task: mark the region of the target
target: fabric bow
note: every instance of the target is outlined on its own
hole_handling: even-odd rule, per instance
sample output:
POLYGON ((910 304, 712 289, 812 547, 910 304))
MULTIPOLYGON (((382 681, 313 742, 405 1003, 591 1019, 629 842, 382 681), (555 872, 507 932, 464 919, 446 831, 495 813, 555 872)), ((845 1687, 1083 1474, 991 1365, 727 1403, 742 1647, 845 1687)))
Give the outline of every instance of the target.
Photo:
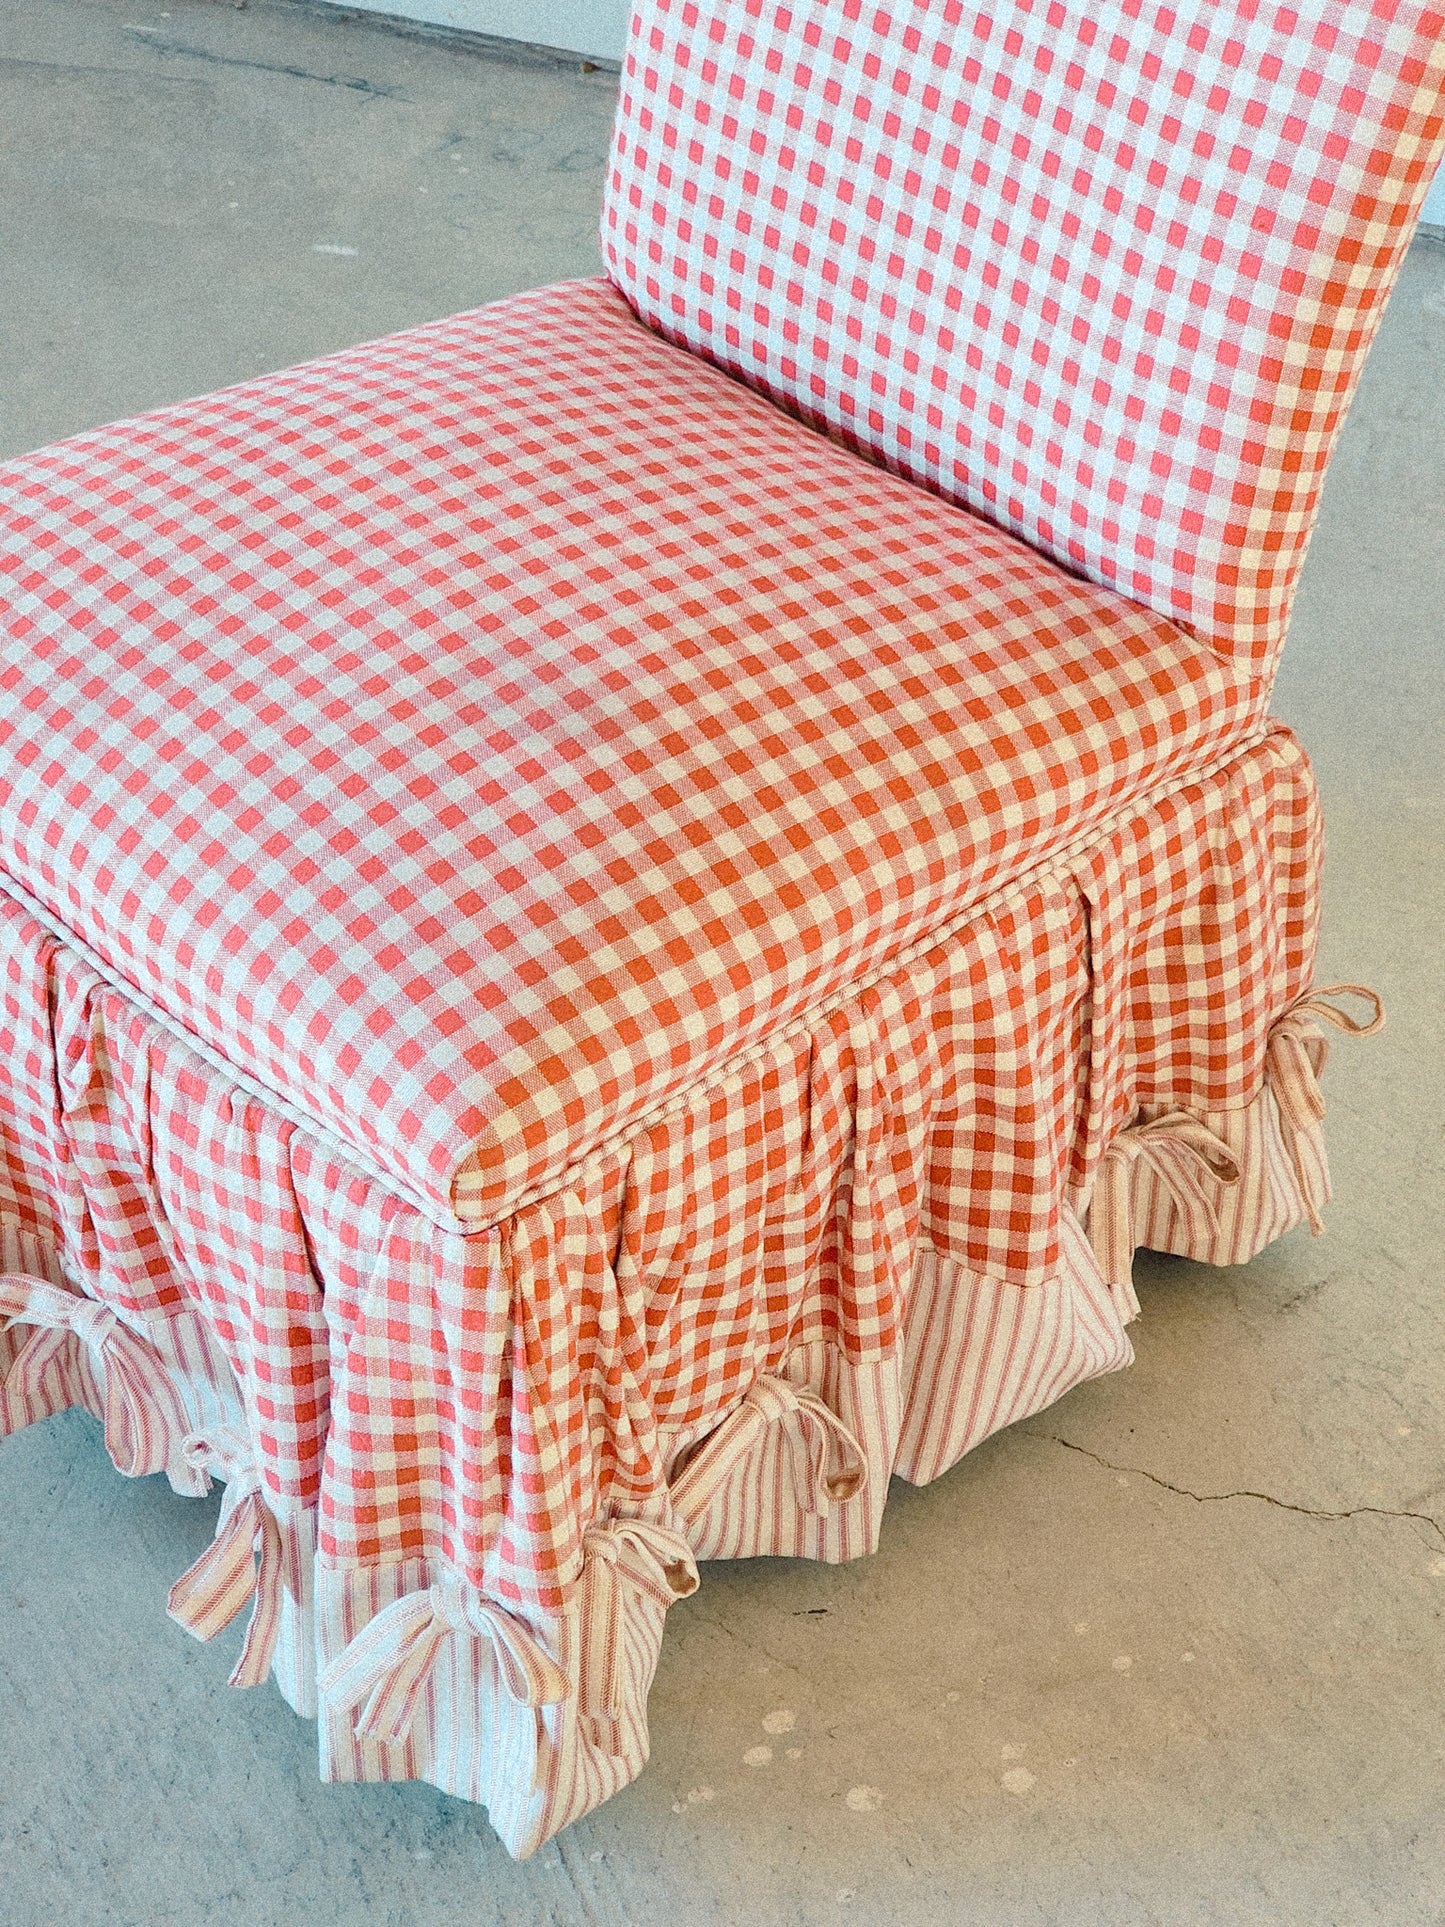
POLYGON ((862 1447, 849 1429, 816 1393, 776 1377, 759 1377, 740 1403, 694 1452, 670 1486, 674 1512, 685 1525, 696 1527, 731 1473, 773 1425, 792 1419, 786 1435, 795 1492, 806 1511, 817 1512, 854 1498, 867 1487, 868 1470, 862 1447), (841 1462, 830 1466, 835 1445, 841 1462))
POLYGON ((513 1702, 536 1709, 564 1701, 571 1692, 568 1675, 520 1618, 472 1593, 451 1578, 402 1596, 375 1616, 324 1669, 318 1685, 339 1712, 361 1708, 352 1722, 358 1737, 397 1746, 407 1739, 427 1678, 447 1640, 489 1641, 502 1683, 513 1702))
POLYGON ((621 1721, 625 1664, 625 1601, 628 1593, 653 1601, 664 1609, 695 1592, 700 1584, 696 1563, 686 1540, 668 1528, 637 1519, 615 1519, 589 1528, 583 1537, 584 1564, 582 1580, 579 1698, 582 1715, 588 1720, 593 1741, 614 1757, 621 1751, 621 1721))
POLYGON ((1134 1183, 1137 1164, 1145 1163, 1165 1186, 1185 1220, 1190 1243, 1202 1243, 1217 1232, 1218 1220, 1208 1183, 1237 1184, 1241 1169, 1230 1145, 1188 1112, 1176 1111, 1122 1130, 1110 1144, 1101 1162, 1089 1214, 1089 1239, 1117 1310, 1125 1324, 1140 1313, 1132 1279, 1134 1249, 1134 1183))
POLYGON ((1267 1077, 1279 1109, 1282 1132, 1313 1234, 1323 1231, 1321 1212, 1326 1199, 1326 1176, 1321 1158, 1309 1155, 1313 1134, 1326 1112, 1319 1084, 1329 1045, 1317 1027, 1320 1019, 1356 1037, 1373 1035, 1384 1027, 1384 1011, 1379 995, 1362 985, 1341 984, 1308 991, 1286 1010, 1271 1029, 1266 1050, 1267 1077), (1371 1003, 1373 1014, 1367 1021, 1359 1022, 1329 1000, 1356 995, 1371 1003))
POLYGON ((85 1349, 104 1398, 104 1439, 117 1469, 127 1476, 143 1476, 165 1470, 185 1421, 164 1363, 154 1346, 130 1330, 108 1306, 26 1273, 0 1274, 0 1312, 9 1327, 24 1324, 38 1327, 20 1348, 5 1379, 2 1394, 9 1411, 33 1418, 51 1410, 44 1382, 48 1372, 65 1373, 77 1346, 85 1349))
POLYGON ((242 1689, 260 1684, 268 1677, 279 1634, 283 1584, 283 1544, 279 1525, 263 1498, 260 1474, 245 1452, 195 1434, 182 1443, 185 1461, 204 1475, 214 1466, 227 1481, 213 1542, 169 1590, 167 1614, 200 1641, 210 1641, 236 1618, 249 1600, 255 1600, 241 1653, 228 1684, 242 1689))

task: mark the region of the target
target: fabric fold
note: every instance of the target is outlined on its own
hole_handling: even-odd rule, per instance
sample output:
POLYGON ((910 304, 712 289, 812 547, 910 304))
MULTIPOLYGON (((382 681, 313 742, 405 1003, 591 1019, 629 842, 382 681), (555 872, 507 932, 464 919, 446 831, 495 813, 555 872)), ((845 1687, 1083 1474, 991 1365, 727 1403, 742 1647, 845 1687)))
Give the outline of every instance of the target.
POLYGON ((1171 1197, 1184 1220, 1190 1240, 1202 1245, 1217 1233, 1218 1219, 1206 1180, 1228 1185, 1239 1182, 1240 1166, 1228 1143, 1199 1120, 1181 1109, 1129 1127, 1115 1136, 1101 1161, 1088 1218, 1089 1237, 1110 1292, 1125 1324, 1138 1315, 1139 1307, 1132 1280, 1132 1263, 1136 1244, 1134 1187, 1138 1165, 1146 1165, 1171 1197))
POLYGON ((353 1727, 359 1737, 391 1746, 404 1744, 415 1717, 419 1701, 444 1644, 453 1639, 490 1645, 493 1662, 506 1694, 519 1705, 536 1709, 566 1701, 571 1689, 567 1673, 521 1618, 475 1595, 459 1581, 447 1579, 405 1595, 378 1613, 324 1669, 317 1684, 338 1712, 354 1711, 353 1727))
POLYGON ((672 1506, 683 1524, 698 1527, 719 1492, 773 1426, 783 1426, 792 1468, 794 1491, 804 1509, 813 1513, 850 1500, 866 1489, 868 1469, 860 1442, 823 1400, 814 1393, 777 1377, 765 1376, 756 1381, 740 1403, 691 1454, 671 1485, 672 1506))
POLYGON ((18 1351, 0 1389, 7 1432, 56 1408, 48 1378, 72 1374, 77 1363, 76 1350, 83 1351, 102 1399, 105 1445, 119 1472, 132 1478, 172 1469, 175 1489, 189 1495, 197 1489, 180 1468, 178 1446, 185 1428, 181 1405, 163 1360, 153 1345, 130 1330, 110 1307, 27 1274, 0 1274, 0 1311, 10 1327, 25 1325, 36 1327, 18 1351))
POLYGON ((284 1552, 280 1526, 263 1498, 260 1472, 248 1455, 193 1434, 183 1445, 185 1460, 207 1476, 214 1466, 227 1483, 213 1542, 171 1588, 167 1601, 167 1614, 202 1643, 213 1639, 234 1620, 249 1602, 254 1602, 242 1650, 227 1683, 239 1689, 261 1685, 270 1674, 281 1625, 283 1596, 284 1552))
MULTIPOLYGON (((931 1479, 980 1438, 1127 1361, 1134 1244, 1233 1264, 1329 1196, 1313 1084, 1323 1059, 1313 964, 1315 797, 1305 762, 1279 732, 1108 833, 1098 913, 1077 880, 1084 861, 1003 888, 966 923, 764 1046, 486 1234, 438 1227, 255 1098, 72 960, 0 894, 18 1056, 37 1071, 0 1106, 0 1193, 14 1316, 27 1307, 60 1336, 13 1374, 0 1414, 45 1395, 31 1416, 78 1402, 104 1416, 119 1463, 160 1462, 134 1442, 162 1405, 148 1344, 179 1400, 167 1468, 204 1490, 208 1466, 228 1481, 216 1539, 172 1593, 178 1619, 205 1635, 252 1607, 238 1680, 272 1675, 297 1709, 319 1714, 321 1772, 334 1782, 418 1778, 487 1807, 510 1852, 524 1854, 628 1782, 648 1758, 647 1699, 670 1605, 696 1585, 696 1560, 770 1555, 844 1561, 875 1549, 890 1473, 931 1479), (86 1064, 84 1157, 48 1095, 62 1043, 86 1064), (1112 1292, 1078 1216, 1091 1193, 1112 1292)), ((0 1332, 0 1377, 31 1342, 0 1332)))
POLYGON ((939 1477, 985 1438, 1046 1408, 1079 1383, 1125 1367, 1134 1360, 1120 1305, 1102 1277, 1098 1260, 1074 1211, 1065 1204, 1060 1213, 1060 1263, 1057 1275, 1031 1288, 969 1269, 930 1249, 921 1251, 909 1303, 909 1324, 903 1362, 902 1421, 891 1471, 917 1485, 939 1477))
POLYGON ((626 1685, 624 1618, 632 1600, 647 1601, 664 1611, 677 1600, 691 1596, 700 1584, 697 1568, 689 1543, 673 1530, 639 1519, 615 1519, 589 1529, 584 1536, 585 1563, 581 1591, 579 1705, 592 1742, 614 1757, 622 1752, 621 1726, 626 1685))
POLYGON ((1309 990, 1282 1014, 1270 1031, 1266 1052, 1268 1083, 1278 1106, 1281 1130, 1312 1231, 1317 1236, 1323 1232, 1322 1210, 1328 1201, 1327 1174, 1314 1143, 1326 1109, 1319 1083, 1328 1054, 1328 1040, 1318 1028, 1321 1021, 1352 1036, 1370 1036, 1382 1030, 1386 1018, 1380 997, 1366 985, 1340 984, 1309 990), (1336 1000, 1347 996, 1365 999, 1371 1006, 1373 1015, 1362 1023, 1339 1008, 1336 1000))

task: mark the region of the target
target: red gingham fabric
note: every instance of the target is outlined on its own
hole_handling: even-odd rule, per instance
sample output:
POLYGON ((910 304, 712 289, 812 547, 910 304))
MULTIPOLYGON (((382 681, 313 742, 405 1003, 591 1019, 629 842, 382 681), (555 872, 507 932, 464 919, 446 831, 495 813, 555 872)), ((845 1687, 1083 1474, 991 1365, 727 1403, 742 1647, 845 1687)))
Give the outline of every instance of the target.
MULTIPOLYGON (((897 1360, 915 1266, 923 1249, 1014 1289, 1044 1289, 1064 1265, 1059 1230, 1066 1205, 1083 1215, 1106 1147, 1143 1110, 1245 1111, 1259 1096, 1272 1023, 1308 987, 1316 937, 1319 815, 1309 767, 1288 733, 1277 729, 1258 747, 1168 793, 1053 871, 1002 890, 946 937, 922 943, 874 983, 775 1035, 722 1078, 592 1163, 586 1174, 480 1236, 429 1231, 408 1264, 401 1249, 360 1298, 327 1297, 339 1330, 319 1534, 325 1558, 345 1566, 424 1555, 463 1572, 499 1600, 554 1609, 566 1598, 593 1514, 655 1506, 678 1452, 704 1439, 756 1381, 813 1347, 865 1372, 897 1360)), ((874 1466, 880 1505, 890 1467, 874 1466)))
POLYGON ((232 1487, 217 1541, 171 1592, 174 1613, 203 1638, 255 1602, 238 1682, 266 1671, 319 1723, 331 1778, 422 1777, 488 1804, 520 1854, 639 1770, 663 1614, 696 1583, 695 1555, 851 1557, 875 1546, 890 1474, 930 1478, 987 1433, 1126 1361, 1138 1239, 1233 1262, 1324 1203, 1314 949, 1320 821, 1307 763, 1262 705, 1319 474, 1439 139, 1437 17, 1417 6, 1205 7, 1190 21, 1130 3, 1084 13, 1022 0, 1009 29, 957 0, 653 3, 636 30, 609 214, 616 273, 646 318, 812 418, 806 423, 646 327, 607 283, 549 289, 41 452, 0 475, 0 1067, 0 1433, 78 1401, 101 1416, 118 1466, 232 1487), (1075 348, 1059 348, 1050 279, 1077 292, 1075 348))
POLYGON ((0 1053, 5 1066, 0 1211, 8 1236, 40 1244, 70 1282, 141 1326, 200 1311, 241 1387, 252 1435, 272 1497, 316 1503, 328 1416, 328 1332, 316 1263, 332 1251, 331 1213, 347 1210, 349 1239, 363 1237, 387 1201, 367 1209, 366 1188, 332 1161, 318 1158, 304 1134, 225 1082, 217 1083, 193 1051, 137 1010, 5 896, 0 894, 0 953, 5 958, 0 1053))
MULTIPOLYGON (((164 1349, 177 1319, 203 1316, 239 1383, 263 1495, 282 1521, 316 1515, 323 1559, 344 1570, 430 1558, 512 1607, 555 1612, 569 1599, 595 1517, 656 1513, 679 1452, 703 1441, 763 1374, 786 1374, 804 1354, 835 1360, 838 1374, 896 1372, 916 1268, 925 1250, 1001 1292, 1047 1290, 1069 1263, 1060 1236, 1067 1209, 1082 1218, 1105 1150, 1142 1110, 1240 1113, 1259 1097, 1272 1024, 1308 987, 1315 939, 1318 812, 1307 764, 1285 731, 1178 786, 1053 869, 1000 890, 956 928, 764 1045, 556 1191, 483 1232, 442 1227, 243 1093, 0 896, 6 994, 0 1038, 0 1210, 15 1263, 45 1260, 164 1349)), ((870 1491, 881 1508, 893 1447, 874 1419, 870 1491)), ((843 1529, 819 1524, 815 1556, 864 1548, 843 1529)))
POLYGON ((1265 669, 1277 651, 1332 445, 1445 141, 1445 11, 1417 0, 1209 0, 1179 8, 1148 0, 1009 0, 642 0, 635 12, 602 237, 611 275, 648 322, 915 480, 980 510, 1080 573, 1114 586, 1265 669))
POLYGON ((1055 866, 995 892, 969 916, 762 1045, 561 1188, 484 1231, 442 1226, 254 1099, 0 893, 0 1231, 14 1304, 102 1339, 32 1384, 22 1369, 36 1326, 0 1330, 0 1433, 76 1401, 104 1414, 111 1317, 120 1313, 136 1353, 168 1372, 191 1429, 165 1469, 216 1471, 246 1500, 245 1518, 172 1591, 172 1608, 202 1637, 255 1601, 240 1681, 255 1678, 274 1644, 278 1683, 298 1710, 319 1715, 327 1778, 424 1778, 487 1805, 509 1850, 522 1855, 640 1772, 647 1753, 645 1703, 668 1599, 696 1583, 687 1558, 777 1553, 841 1560, 875 1548, 890 1472, 931 1479, 987 1433, 1128 1362, 1129 1252, 1150 1225, 1173 1247, 1232 1263, 1324 1201, 1309 984, 1317 916, 1318 814, 1308 765, 1279 728, 1216 768, 1174 785, 1055 866), (1192 1138, 1220 1143, 1249 1183, 1178 1214, 1175 1189, 1112 1181, 1136 1119, 1184 1108, 1192 1138), (617 1533, 662 1549, 647 1587, 593 1568, 617 1533), (548 1659, 551 1684, 539 1695, 470 1627, 478 1620, 548 1659), (406 1715, 394 1732, 357 1731, 351 1680, 365 1659, 365 1684, 406 1715), (1089 1248, 1112 1253, 1107 1281, 1089 1248))
POLYGON ((128 985, 215 1064, 445 1223, 493 1224, 546 1194, 728 1064, 879 970, 1007 882, 1094 838, 1136 800, 1205 767, 1259 726, 1263 688, 1160 617, 1066 574, 1007 535, 845 451, 641 326, 606 283, 548 289, 63 444, 10 465, 0 486, 0 862, 26 903, 108 980, 128 985))

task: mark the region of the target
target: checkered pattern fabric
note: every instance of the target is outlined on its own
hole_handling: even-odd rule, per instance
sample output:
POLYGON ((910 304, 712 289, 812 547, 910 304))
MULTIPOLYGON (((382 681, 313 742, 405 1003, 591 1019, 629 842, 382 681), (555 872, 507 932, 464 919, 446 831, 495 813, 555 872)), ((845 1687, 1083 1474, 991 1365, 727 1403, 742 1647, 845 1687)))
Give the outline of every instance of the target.
POLYGON ((520 1854, 639 1771, 663 1614, 697 1582, 693 1555, 851 1557, 876 1545, 890 1473, 928 1479, 987 1433, 1126 1361, 1138 1239, 1232 1263, 1325 1201, 1314 961, 1320 821, 1307 763, 1263 703, 1324 463, 1440 141, 1443 20, 1419 4, 1211 0, 1184 18, 1134 0, 1086 9, 1022 0, 1006 16, 955 0, 644 0, 635 27, 604 233, 615 280, 551 288, 59 446, 0 474, 0 1291, 0 1433, 77 1402, 101 1415, 118 1466, 231 1487, 217 1540, 172 1591, 172 1611, 202 1638, 254 1606, 237 1683, 266 1672, 319 1724, 330 1778, 420 1777, 488 1805, 520 1854))
MULTIPOLYGON (((1159 616, 1073 577, 973 516, 870 465, 644 329, 604 282, 548 289, 74 441, 11 465, 0 490, 0 862, 26 903, 105 979, 127 985, 211 1061, 445 1223, 494 1224, 558 1186, 728 1065, 878 972, 1002 885, 1094 837, 1133 803, 1216 759, 1259 723, 1262 689, 1159 616)), ((861 1038, 850 1078, 882 1075, 861 1038)), ((213 1243, 231 1215, 211 1203, 213 1243)))
MULTIPOLYGON (((1288 734, 1277 729, 1209 774, 1178 784, 1054 869, 997 891, 969 917, 759 1048, 557 1190, 482 1232, 440 1226, 247 1096, 59 944, 25 911, 0 900, 6 991, 0 1057, 12 1069, 0 1093, 0 1210, 20 1253, 56 1252, 64 1274, 172 1358, 177 1320, 202 1316, 240 1387, 262 1495, 284 1524, 315 1515, 322 1558, 344 1571, 429 1559, 523 1612, 562 1610, 578 1581, 587 1529, 599 1515, 656 1515, 679 1454, 701 1443, 759 1379, 826 1356, 842 1375, 897 1371, 921 1251, 1008 1292, 1047 1290, 1072 1261, 1060 1241, 1069 1208, 1082 1217, 1104 1151, 1142 1109, 1240 1113, 1259 1097, 1271 1024, 1308 986, 1315 934, 1318 813, 1307 765, 1288 734)), ((881 1507, 901 1421, 896 1399, 890 1420, 860 1412, 874 1502, 881 1507)), ((822 1557, 862 1548, 844 1519, 786 1543, 822 1557)), ((824 1369, 809 1389, 840 1399, 824 1369)))
POLYGON ((1171 1246, 1233 1262, 1325 1197, 1309 982, 1315 931, 1318 815, 1307 764, 1277 728, 1212 771, 1175 785, 1050 870, 1000 889, 968 915, 593 1161, 586 1177, 483 1231, 443 1227, 258 1103, 1 895, 0 1233, 24 1323, 0 1334, 0 1432, 76 1401, 104 1415, 111 1360, 79 1347, 69 1370, 27 1381, 23 1361, 45 1326, 127 1337, 169 1380, 190 1427, 165 1469, 219 1471, 245 1501, 245 1517, 172 1590, 172 1609, 202 1637, 256 1601, 238 1682, 253 1680, 274 1644, 278 1683, 297 1709, 320 1717, 327 1778, 421 1778, 487 1805, 509 1850, 522 1855, 640 1772, 665 1599, 593 1569, 608 1533, 658 1542, 674 1596, 690 1584, 686 1555, 853 1557, 876 1546, 890 1471, 930 1479, 986 1434, 1128 1360, 1128 1250, 1156 1220, 1171 1246), (1205 1248, 1162 1169, 1149 1190, 1102 1185, 1136 1118, 1189 1105, 1194 1136, 1223 1136, 1247 1185, 1205 1202, 1205 1248), (486 1641, 451 1633, 448 1602, 546 1657, 554 1683, 540 1698, 486 1641), (342 1689, 364 1661, 406 1718, 378 1737, 342 1689), (1104 1191, 1117 1281, 1102 1276, 1079 1221, 1104 1191))
POLYGON ((1277 651, 1334 439, 1445 140, 1445 12, 1419 0, 1218 0, 1177 8, 1149 0, 1011 0, 642 0, 635 13, 603 237, 611 275, 649 323, 906 475, 986 514, 1073 569, 1114 586, 1264 669, 1277 651))
MULTIPOLYGON (((317 1268, 341 1289, 352 1278, 351 1247, 368 1233, 377 1242, 390 1207, 247 1094, 215 1079, 194 1052, 139 1011, 8 898, 0 894, 0 945, 5 967, 0 1050, 6 1073, 1 1135, 0 1216, 15 1235, 55 1254, 51 1261, 72 1284, 119 1312, 136 1329, 170 1330, 180 1314, 200 1313, 242 1389, 245 1411, 272 1499, 316 1503, 328 1417, 328 1331, 317 1268)), ((185 1345, 174 1361, 185 1372, 185 1345)))

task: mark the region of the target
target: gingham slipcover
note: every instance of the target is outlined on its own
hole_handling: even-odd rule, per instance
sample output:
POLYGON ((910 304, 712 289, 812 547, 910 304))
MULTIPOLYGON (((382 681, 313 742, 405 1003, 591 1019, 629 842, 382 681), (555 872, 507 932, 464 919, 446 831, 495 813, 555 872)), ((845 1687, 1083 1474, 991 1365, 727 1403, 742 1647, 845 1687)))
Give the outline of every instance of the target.
POLYGON ((445 1217, 489 1225, 750 1048, 957 918, 991 889, 1089 836, 1133 798, 1211 762, 1261 720, 1263 691, 1245 673, 1121 596, 1074 580, 1012 539, 839 448, 642 327, 606 284, 548 289, 62 445, 15 463, 4 486, 0 866, 46 918, 227 1066, 445 1217))
POLYGON ((634 16, 603 237, 610 273, 649 322, 912 478, 976 508, 1066 565, 1186 624, 1262 670, 1275 662, 1331 449, 1445 140, 1445 12, 1430 0, 1205 0, 1182 6, 1142 0, 650 0, 634 16))
POLYGON ((874 1548, 890 1474, 931 1479, 985 1435, 1128 1360, 1136 1243, 1234 1263, 1325 1205, 1321 1023, 1363 1027, 1313 986, 1320 824, 1308 762, 1266 711, 1269 675, 1321 471, 1440 138, 1437 17, 1417 5, 1102 9, 647 0, 635 19, 604 231, 614 278, 533 293, 25 457, 0 482, 0 1433, 73 1403, 95 1412, 117 1465, 193 1493, 227 1482, 215 1544, 172 1589, 171 1613, 203 1639, 250 1608, 235 1684, 275 1679, 317 1726, 329 1779, 419 1777, 486 1804, 511 1851, 523 1854, 641 1770, 647 1693, 667 1607, 698 1584, 696 1559, 773 1552, 840 1560, 874 1548), (1170 364, 1140 346, 1180 325, 1170 364))
POLYGON ((335 1780, 420 1777, 487 1806, 507 1845, 522 1854, 638 1772, 647 1755, 645 1704, 667 1602, 690 1586, 686 1558, 773 1552, 840 1560, 874 1548, 890 1474, 932 1479, 982 1437, 1129 1360, 1130 1254, 1139 1240, 1235 1263, 1327 1201, 1319 1128, 1320 1005, 1309 993, 1317 921, 1318 811, 1307 763, 1277 727, 1034 875, 993 891, 960 926, 788 1029, 559 1188, 484 1231, 445 1225, 237 1083, 1 890, 0 1263, 1 1432, 76 1403, 98 1414, 117 1464, 196 1492, 217 1475, 240 1497, 171 1608, 202 1637, 252 1609, 237 1685, 274 1673, 297 1709, 319 1714, 322 1773, 335 1780), (349 1692, 371 1660, 380 1730, 349 1692), (622 1540, 652 1534, 616 1578, 622 1540))

